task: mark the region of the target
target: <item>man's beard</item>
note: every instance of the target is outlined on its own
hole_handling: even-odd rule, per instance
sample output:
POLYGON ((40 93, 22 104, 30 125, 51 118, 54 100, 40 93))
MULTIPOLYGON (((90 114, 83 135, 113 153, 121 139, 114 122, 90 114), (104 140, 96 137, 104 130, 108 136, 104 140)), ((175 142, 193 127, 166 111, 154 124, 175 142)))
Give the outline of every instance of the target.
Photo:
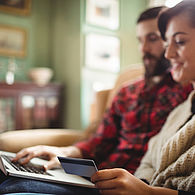
POLYGON ((144 64, 145 70, 145 78, 150 78, 150 77, 163 75, 170 67, 170 63, 164 56, 164 51, 161 56, 160 58, 159 56, 159 58, 155 56, 150 54, 151 53, 146 53, 143 58, 143 63, 145 59, 153 60, 154 62, 150 64, 144 64))

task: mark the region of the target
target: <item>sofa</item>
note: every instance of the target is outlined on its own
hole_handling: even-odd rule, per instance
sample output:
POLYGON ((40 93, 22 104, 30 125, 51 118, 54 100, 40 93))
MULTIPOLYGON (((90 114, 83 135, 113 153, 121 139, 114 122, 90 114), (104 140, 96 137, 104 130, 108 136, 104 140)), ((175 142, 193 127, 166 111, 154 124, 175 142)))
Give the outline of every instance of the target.
POLYGON ((96 92, 95 102, 91 105, 93 108, 90 124, 85 130, 61 129, 39 129, 21 130, 17 130, 4 132, 0 134, 0 150, 12 152, 17 152, 23 148, 38 145, 62 146, 66 146, 71 145, 76 142, 82 139, 85 139, 95 132, 102 118, 104 112, 110 105, 114 96, 120 88, 123 85, 127 83, 133 82, 137 79, 143 77, 144 71, 144 67, 140 64, 135 64, 137 65, 132 65, 125 68, 119 75, 117 79, 113 88, 111 89, 96 92))

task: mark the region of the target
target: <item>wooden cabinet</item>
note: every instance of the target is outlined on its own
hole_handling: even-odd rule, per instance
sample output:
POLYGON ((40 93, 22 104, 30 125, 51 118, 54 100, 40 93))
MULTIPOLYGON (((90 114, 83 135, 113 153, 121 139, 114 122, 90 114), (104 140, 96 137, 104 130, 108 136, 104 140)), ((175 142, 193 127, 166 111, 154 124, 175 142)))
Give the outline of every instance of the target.
POLYGON ((63 90, 63 85, 56 83, 51 83, 45 86, 41 87, 33 83, 27 82, 17 82, 12 85, 7 84, 0 81, 0 131, 20 129, 48 128, 59 128, 63 127, 62 118, 63 120, 63 106, 62 102, 63 90))

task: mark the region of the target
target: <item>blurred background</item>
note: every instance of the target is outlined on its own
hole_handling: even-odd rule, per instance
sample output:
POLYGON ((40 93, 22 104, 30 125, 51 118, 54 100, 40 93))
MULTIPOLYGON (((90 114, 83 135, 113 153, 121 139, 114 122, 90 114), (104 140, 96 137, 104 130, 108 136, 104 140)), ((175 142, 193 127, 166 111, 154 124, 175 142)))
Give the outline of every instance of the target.
POLYGON ((136 20, 139 14, 148 7, 163 5, 173 6, 180 1, 168 0, 58 0, 0 0, 0 131, 8 130, 32 128, 43 128, 54 127, 76 129, 84 129, 90 122, 90 115, 93 109, 92 105, 97 91, 112 88, 118 75, 126 66, 138 64, 142 61, 139 54, 135 32, 136 20))

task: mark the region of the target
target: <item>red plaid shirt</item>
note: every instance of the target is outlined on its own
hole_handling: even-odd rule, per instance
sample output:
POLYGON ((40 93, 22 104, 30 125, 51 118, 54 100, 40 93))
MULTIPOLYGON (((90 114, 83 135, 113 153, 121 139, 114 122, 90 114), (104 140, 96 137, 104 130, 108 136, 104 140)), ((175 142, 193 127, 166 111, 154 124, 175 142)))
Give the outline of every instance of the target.
POLYGON ((99 169, 119 167, 124 168, 130 172, 133 173, 139 165, 140 161, 147 149, 147 144, 150 138, 159 132, 169 113, 172 109, 185 100, 192 89, 192 85, 189 85, 184 88, 174 82, 170 74, 168 74, 162 81, 152 88, 148 90, 145 89, 145 81, 141 80, 131 85, 123 87, 115 97, 112 103, 111 108, 107 110, 101 123, 95 135, 88 140, 77 143, 76 146, 80 148, 84 158, 90 158, 95 160, 99 169))

